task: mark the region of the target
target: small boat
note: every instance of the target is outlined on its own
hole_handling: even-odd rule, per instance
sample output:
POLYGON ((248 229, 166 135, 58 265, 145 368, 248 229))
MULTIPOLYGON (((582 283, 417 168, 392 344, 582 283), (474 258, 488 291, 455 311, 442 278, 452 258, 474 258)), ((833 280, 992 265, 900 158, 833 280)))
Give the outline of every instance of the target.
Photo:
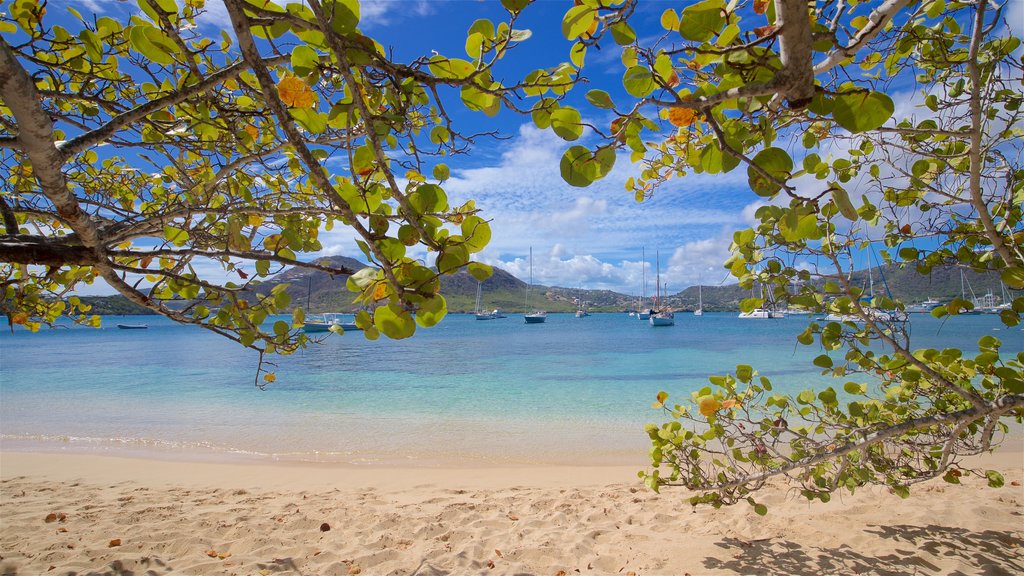
POLYGON ((119 329, 128 330, 135 330, 148 329, 148 324, 120 324, 120 323, 116 325, 119 329))
POLYGON ((475 316, 476 320, 493 320, 499 317, 495 314, 497 310, 493 312, 483 312, 481 309, 482 282, 478 282, 478 286, 477 290, 476 299, 475 316))
MULTIPOLYGON (((646 299, 646 264, 645 247, 642 247, 642 285, 640 301, 641 305, 646 299)), ((648 320, 653 312, 653 309, 649 308, 640 308, 636 315, 639 320, 648 320)))
POLYGON ((697 309, 694 310, 693 315, 698 317, 703 315, 702 292, 702 284, 699 278, 698 289, 698 295, 699 301, 697 309))
POLYGON ((743 319, 768 319, 773 318, 772 312, 767 309, 763 308, 756 308, 748 312, 743 312, 738 315, 738 318, 743 319))
POLYGON ((906 312, 911 313, 929 313, 942 304, 942 302, 933 298, 928 298, 923 302, 906 306, 906 312))
MULTIPOLYGON (((674 319, 674 312, 667 308, 663 307, 657 310, 652 310, 649 319, 651 326, 659 327, 664 326, 673 326, 675 322, 674 319)), ((660 255, 656 256, 657 266, 657 295, 655 300, 658 305, 662 305, 660 294, 661 290, 660 277, 660 255)))
POLYGON ((337 314, 328 313, 312 315, 305 321, 302 330, 307 333, 321 333, 330 332, 332 327, 337 327, 344 331, 356 331, 361 330, 354 321, 342 321, 341 315, 337 314))
MULTIPOLYGON (((545 323, 547 316, 547 312, 538 310, 524 314, 525 323, 530 324, 534 324, 545 323)), ((533 280, 532 257, 532 246, 530 249, 530 281, 526 289, 525 308, 529 310, 529 296, 533 280)))

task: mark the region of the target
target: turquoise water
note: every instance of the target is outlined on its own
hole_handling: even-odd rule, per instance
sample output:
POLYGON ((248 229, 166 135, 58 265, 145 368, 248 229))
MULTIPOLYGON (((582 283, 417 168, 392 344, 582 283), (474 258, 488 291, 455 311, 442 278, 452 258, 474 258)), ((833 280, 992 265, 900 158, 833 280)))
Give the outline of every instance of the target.
MULTIPOLYGON (((524 325, 520 316, 482 322, 469 315, 456 315, 406 341, 367 341, 359 334, 329 337, 326 342, 289 357, 275 358, 278 380, 262 392, 254 387, 257 355, 209 332, 154 317, 107 317, 101 330, 81 328, 0 333, 0 445, 5 450, 49 450, 221 458, 265 458, 376 464, 497 463, 565 463, 582 464, 642 462, 647 446, 643 425, 661 419, 649 406, 660 389, 678 398, 707 384, 707 375, 731 371, 738 362, 750 364, 772 379, 778 390, 794 391, 831 384, 809 364, 821 349, 796 345, 795 337, 807 324, 806 316, 774 320, 739 320, 732 314, 707 314, 701 318, 680 314, 675 327, 657 328, 623 314, 597 314, 580 320, 569 314, 552 314, 545 325, 524 325), (117 323, 148 323, 149 330, 118 330, 117 323)), ((995 316, 964 316, 941 322, 925 315, 914 315, 911 329, 914 347, 959 347, 975 351, 978 337, 994 333, 1009 352, 1024 349, 1024 332, 1003 327, 995 316)))

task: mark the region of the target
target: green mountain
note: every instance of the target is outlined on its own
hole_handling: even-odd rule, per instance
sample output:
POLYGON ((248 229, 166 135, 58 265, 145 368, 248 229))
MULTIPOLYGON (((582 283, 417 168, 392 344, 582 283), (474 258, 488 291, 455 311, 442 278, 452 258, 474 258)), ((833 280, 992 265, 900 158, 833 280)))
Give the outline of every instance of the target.
MULTIPOLYGON (((348 275, 331 276, 325 272, 293 268, 257 286, 255 292, 265 294, 278 284, 286 283, 294 305, 308 306, 310 312, 351 312, 359 307, 353 303, 355 295, 347 290, 345 285, 348 275)), ((921 302, 931 297, 945 302, 961 295, 961 269, 954 267, 935 268, 930 275, 922 277, 912 269, 892 266, 872 268, 871 273, 876 294, 890 294, 908 304, 921 302)), ((585 302, 588 310, 594 312, 620 312, 650 305, 650 300, 638 305, 637 297, 607 290, 593 290, 535 285, 531 291, 530 308, 558 312, 574 312, 580 299, 585 302)), ((492 277, 481 284, 481 309, 486 310, 498 308, 511 313, 525 312, 526 283, 505 271, 495 267, 492 277)), ((441 277, 442 291, 452 313, 466 313, 475 311, 478 282, 464 270, 454 275, 441 277)), ((751 297, 751 291, 730 285, 702 287, 703 304, 705 311, 737 311, 741 300, 751 297)), ((981 273, 964 270, 963 287, 968 299, 993 291, 997 303, 1001 302, 999 276, 997 272, 981 273)), ((94 296, 81 299, 94 306, 93 313, 105 315, 136 314, 152 314, 147 309, 137 306, 121 296, 94 296)), ((694 310, 698 304, 698 287, 692 286, 666 298, 668 306, 680 310, 694 310)), ((338 256, 320 259, 327 265, 358 270, 367 265, 354 259, 338 256)), ((851 275, 851 283, 866 290, 870 283, 868 270, 860 270, 851 275)))

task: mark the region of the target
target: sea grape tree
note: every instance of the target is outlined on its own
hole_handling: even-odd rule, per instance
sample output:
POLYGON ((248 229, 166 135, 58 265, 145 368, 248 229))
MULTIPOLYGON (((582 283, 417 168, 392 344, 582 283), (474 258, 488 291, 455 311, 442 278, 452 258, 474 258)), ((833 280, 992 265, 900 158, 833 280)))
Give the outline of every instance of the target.
MULTIPOLYGON (((831 315, 824 321, 811 321, 797 340, 822 351, 813 364, 842 384, 792 395, 777 393, 771 381, 746 364, 731 374, 710 377, 710 385, 675 403, 661 392, 654 403, 670 420, 648 428, 653 469, 640 475, 650 487, 685 486, 696 491, 690 502, 720 506, 746 500, 765 513, 753 495, 770 478, 784 475, 799 483, 806 498, 827 501, 834 491, 879 483, 904 496, 914 483, 940 476, 953 483, 972 471, 986 475, 991 486, 1003 484, 999 472, 964 469, 963 457, 993 449, 1012 420, 1024 420, 1024 351, 1006 350, 994 335, 982 337, 977 352, 913 348, 904 304, 850 280, 853 268, 888 264, 914 269, 924 281, 932 268, 950 265, 998 274, 1011 290, 1024 289, 1024 166, 1021 161, 1021 44, 1006 23, 1005 3, 892 0, 868 2, 781 0, 705 0, 664 9, 660 31, 633 31, 636 1, 583 0, 565 13, 564 30, 577 52, 614 41, 622 44, 623 88, 632 98, 615 100, 607 91, 591 90, 586 99, 613 118, 596 147, 571 146, 562 158, 562 175, 568 183, 583 187, 604 176, 601 159, 627 153, 639 172, 625 186, 641 202, 668 181, 694 173, 716 174, 745 169, 750 190, 763 198, 754 227, 736 232, 726 266, 744 287, 763 286, 766 296, 743 301, 745 311, 772 301, 831 315), (637 38, 657 38, 652 46, 637 38)), ((1019 326, 1024 296, 1002 304, 998 316, 1007 328, 1019 326)), ((973 302, 957 299, 932 311, 937 317, 953 316, 973 309, 973 302)))
POLYGON ((489 223, 472 202, 452 206, 442 186, 450 174, 444 158, 463 152, 479 135, 462 133, 449 112, 458 105, 491 117, 502 110, 526 113, 535 96, 554 106, 575 82, 575 68, 567 63, 535 71, 521 81, 498 80, 501 63, 531 32, 515 28, 524 1, 504 0, 504 21, 477 20, 467 33, 466 55, 427 54, 409 62, 394 61, 382 45, 361 31, 358 0, 309 0, 286 3, 226 0, 230 30, 203 25, 204 1, 138 0, 138 12, 124 19, 80 13, 35 0, 14 0, 0 4, 0 165, 7 176, 0 188, 0 302, 11 322, 35 328, 62 315, 93 322, 73 290, 100 278, 131 301, 181 323, 201 326, 262 352, 288 353, 305 344, 303 309, 296 306, 292 322, 263 323, 270 316, 291 308, 290 296, 283 288, 254 298, 251 284, 292 266, 351 275, 348 286, 375 309, 356 318, 368 337, 402 338, 439 321, 447 312, 438 277, 465 268, 483 280, 490 268, 471 259, 490 241, 489 223), (372 268, 354 271, 311 262, 304 254, 321 251, 320 232, 348 226, 372 268))

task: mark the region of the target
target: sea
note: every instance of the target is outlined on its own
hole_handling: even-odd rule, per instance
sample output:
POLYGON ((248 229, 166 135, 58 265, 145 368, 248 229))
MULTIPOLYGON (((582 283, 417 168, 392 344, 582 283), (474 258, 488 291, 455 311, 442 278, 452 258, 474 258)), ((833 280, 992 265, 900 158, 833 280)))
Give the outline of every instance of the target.
MULTIPOLYGON (((590 465, 644 463, 649 446, 644 424, 664 422, 667 416, 651 406, 660 390, 679 400, 707 385, 709 376, 734 371, 736 364, 750 364, 784 394, 830 386, 840 390, 844 381, 825 376, 810 363, 823 350, 795 342, 810 320, 806 315, 774 320, 738 319, 736 313, 677 314, 675 327, 656 327, 622 312, 577 318, 572 314, 550 314, 545 324, 526 325, 521 315, 479 322, 473 315, 449 315, 438 327, 419 329, 412 339, 368 341, 358 332, 327 336, 324 341, 290 356, 269 358, 277 379, 262 389, 256 387, 258 354, 211 332, 152 316, 105 317, 101 328, 67 327, 30 332, 18 327, 0 332, 0 450, 87 453, 169 459, 325 462, 363 466, 590 465), (118 330, 117 323, 148 325, 146 330, 118 330)), ((1002 340, 1004 352, 1024 351, 1024 331, 1003 326, 995 315, 961 316, 943 320, 915 313, 909 325, 912 347, 958 347, 976 353, 978 338, 991 334, 1002 340)))

